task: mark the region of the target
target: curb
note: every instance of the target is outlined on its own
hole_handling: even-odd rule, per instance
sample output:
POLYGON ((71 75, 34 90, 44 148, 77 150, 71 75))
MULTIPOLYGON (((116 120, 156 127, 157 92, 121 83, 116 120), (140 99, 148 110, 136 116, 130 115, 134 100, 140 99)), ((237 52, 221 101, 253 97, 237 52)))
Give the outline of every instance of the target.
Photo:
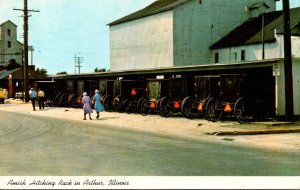
POLYGON ((224 131, 216 132, 206 133, 206 135, 224 136, 229 135, 249 135, 272 134, 290 133, 298 133, 300 132, 300 128, 294 129, 296 128, 290 128, 288 129, 280 129, 262 130, 254 130, 236 131, 224 131))
POLYGON ((252 122, 251 124, 257 125, 261 125, 273 127, 284 126, 289 125, 293 125, 296 123, 294 122, 284 122, 278 121, 274 121, 272 122, 252 122))

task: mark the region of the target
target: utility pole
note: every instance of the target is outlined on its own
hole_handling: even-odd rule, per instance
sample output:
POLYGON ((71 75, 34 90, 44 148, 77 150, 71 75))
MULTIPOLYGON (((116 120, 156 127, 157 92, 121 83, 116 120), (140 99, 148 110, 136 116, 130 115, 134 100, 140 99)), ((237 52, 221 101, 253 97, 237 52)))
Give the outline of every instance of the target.
POLYGON ((78 68, 78 72, 80 75, 80 68, 82 67, 81 64, 81 63, 83 59, 83 57, 77 57, 76 53, 74 57, 75 69, 75 75, 76 73, 76 68, 78 68))
POLYGON ((265 24, 265 16, 263 11, 262 16, 262 60, 266 59, 265 58, 265 41, 264 43, 265 39, 265 28, 264 30, 265 24))
POLYGON ((23 72, 24 78, 24 84, 25 98, 25 102, 29 102, 29 92, 28 87, 29 89, 28 82, 28 46, 28 17, 29 17, 28 13, 31 12, 40 12, 36 10, 28 10, 28 5, 27 0, 24 0, 24 9, 12 9, 14 10, 23 11, 24 27, 23 25, 24 33, 24 69, 24 74, 23 72))
POLYGON ((76 71, 77 61, 77 57, 75 53, 74 60, 75 64, 74 62, 75 69, 75 73, 76 75, 76 71))
POLYGON ((24 102, 25 101, 24 92, 24 51, 22 48, 21 52, 22 60, 22 68, 21 66, 22 70, 21 68, 22 72, 22 86, 21 84, 22 92, 22 101, 24 102))
POLYGON ((82 66, 81 67, 81 62, 83 58, 84 57, 77 57, 78 61, 77 59, 77 65, 76 66, 78 69, 79 75, 80 73, 80 69, 82 66))
POLYGON ((284 40, 284 64, 285 84, 285 105, 286 119, 288 120, 292 120, 294 115, 293 91, 292 61, 291 48, 291 41, 290 20, 290 13, 289 0, 282 0, 283 6, 283 10, 284 40))

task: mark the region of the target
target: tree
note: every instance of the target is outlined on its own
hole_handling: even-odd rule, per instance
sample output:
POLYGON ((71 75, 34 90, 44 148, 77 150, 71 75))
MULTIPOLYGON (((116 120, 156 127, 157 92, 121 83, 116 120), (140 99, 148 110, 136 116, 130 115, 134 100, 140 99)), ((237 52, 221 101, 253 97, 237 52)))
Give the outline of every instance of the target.
POLYGON ((34 71, 38 74, 43 75, 47 75, 47 70, 43 68, 39 69, 41 68, 38 68, 34 71))
POLYGON ((96 67, 94 70, 94 72, 106 72, 106 69, 105 68, 99 69, 96 67))
POLYGON ((7 70, 10 70, 21 67, 21 65, 17 63, 16 63, 15 59, 11 59, 10 61, 9 59, 9 64, 6 66, 7 70))
POLYGON ((58 72, 56 73, 57 75, 62 74, 67 74, 67 72, 65 71, 61 71, 63 72, 58 72))

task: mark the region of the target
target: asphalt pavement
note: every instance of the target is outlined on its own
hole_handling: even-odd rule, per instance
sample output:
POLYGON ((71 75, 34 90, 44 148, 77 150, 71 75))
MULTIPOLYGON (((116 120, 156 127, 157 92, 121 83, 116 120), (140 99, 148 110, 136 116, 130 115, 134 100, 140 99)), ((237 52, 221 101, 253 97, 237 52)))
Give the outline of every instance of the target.
POLYGON ((31 114, 12 113, 0 110, 2 118, 0 132, 0 152, 2 156, 0 164, 0 176, 6 175, 11 176, 52 176, 167 176, 299 176, 300 172, 299 152, 270 151, 242 146, 234 146, 231 141, 208 142, 206 138, 195 140, 159 133, 152 133, 143 130, 139 131, 124 127, 117 127, 97 122, 91 122, 68 120, 57 118, 40 116, 31 114))

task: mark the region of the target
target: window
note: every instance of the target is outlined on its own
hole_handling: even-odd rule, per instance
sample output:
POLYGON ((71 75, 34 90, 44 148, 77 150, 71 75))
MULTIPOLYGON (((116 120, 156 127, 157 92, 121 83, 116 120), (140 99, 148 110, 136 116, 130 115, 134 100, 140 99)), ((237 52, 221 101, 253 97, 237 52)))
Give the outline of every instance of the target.
POLYGON ((11 41, 8 41, 7 46, 7 48, 11 48, 11 41))
POLYGON ((217 51, 214 55, 214 61, 215 63, 219 63, 219 53, 217 51))
POLYGON ((245 61, 245 50, 241 50, 241 61, 245 61))
POLYGON ((11 30, 9 29, 7 29, 7 34, 10 38, 11 34, 11 30))

